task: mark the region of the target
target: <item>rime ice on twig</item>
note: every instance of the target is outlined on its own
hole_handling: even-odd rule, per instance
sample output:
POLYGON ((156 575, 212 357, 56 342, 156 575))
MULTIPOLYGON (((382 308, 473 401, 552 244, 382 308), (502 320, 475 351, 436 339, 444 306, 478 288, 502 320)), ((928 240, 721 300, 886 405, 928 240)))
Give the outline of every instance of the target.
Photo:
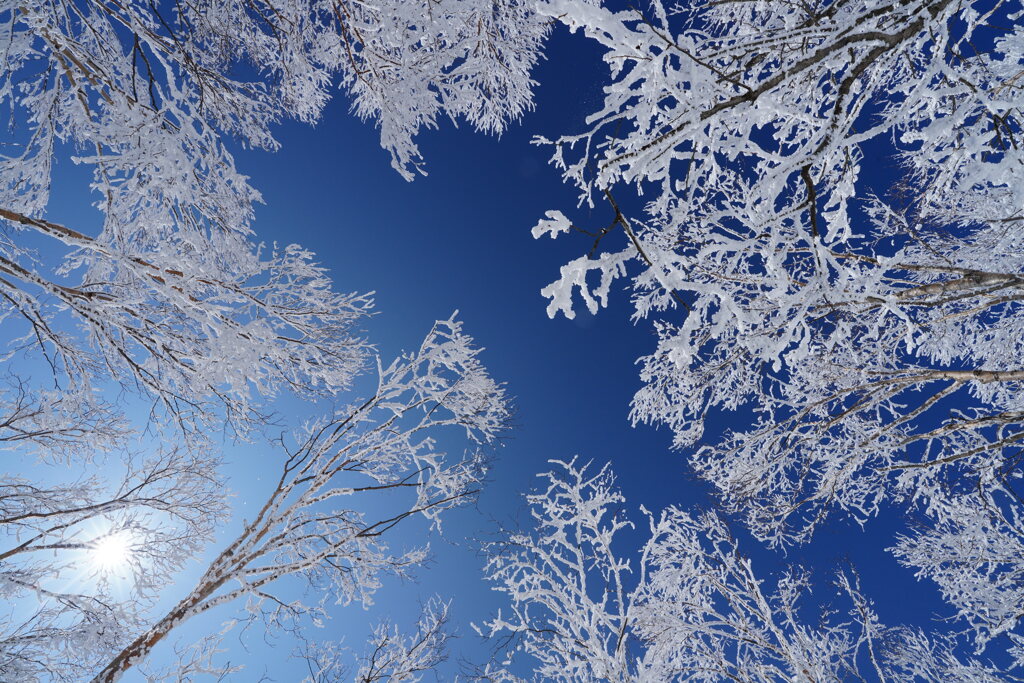
POLYGON ((395 553, 386 545, 387 532, 410 517, 423 516, 439 528, 443 512, 466 502, 477 492, 484 465, 477 451, 454 462, 435 449, 435 438, 446 428, 457 428, 474 444, 491 442, 505 426, 508 415, 503 389, 486 374, 469 339, 454 318, 437 322, 418 350, 380 368, 376 393, 362 403, 311 425, 292 444, 284 443, 279 476, 268 497, 237 538, 223 548, 204 571, 193 590, 111 659, 92 680, 110 683, 141 660, 178 625, 213 608, 245 600, 246 619, 261 619, 269 625, 286 625, 324 616, 323 607, 283 599, 275 593, 283 576, 305 577, 316 594, 340 604, 369 604, 385 573, 404 574, 427 559, 425 547, 395 553), (374 496, 388 501, 392 511, 371 516, 355 505, 374 496), (397 503, 390 494, 407 492, 397 503))
MULTIPOLYGON (((914 505, 944 530, 986 505, 994 535, 1021 539, 1019 498, 1014 486, 1024 434, 1024 162, 1020 106, 1024 93, 1020 4, 918 0, 891 2, 721 2, 671 7, 661 2, 619 12, 578 0, 550 0, 542 10, 602 46, 610 77, 603 103, 581 134, 540 142, 554 147, 553 161, 591 204, 631 183, 644 191, 645 214, 600 234, 588 254, 562 267, 561 278, 544 289, 550 312, 570 315, 575 297, 595 311, 612 281, 630 274, 635 320, 650 319, 657 334, 656 348, 640 359, 643 388, 633 397, 632 420, 668 426, 698 472, 720 489, 727 506, 745 517, 755 535, 778 546, 808 541, 823 520, 838 514, 862 523, 888 503, 914 505), (718 440, 705 439, 706 416, 742 408, 755 417, 718 440), (878 157, 888 139, 895 179, 888 181, 878 157)), ((902 556, 940 584, 953 605, 974 624, 983 617, 971 591, 951 590, 932 560, 917 552, 902 556)), ((1002 566, 969 572, 1016 615, 1024 612, 1020 594, 1005 590, 1002 566)), ((536 229, 555 235, 573 216, 536 229)))
POLYGON ((991 683, 1004 680, 999 671, 976 661, 960 661, 951 642, 929 639, 914 631, 881 625, 869 601, 861 594, 856 576, 841 573, 835 577, 843 612, 832 612, 818 625, 807 624, 807 610, 799 604, 810 584, 806 575, 795 568, 776 578, 760 576, 720 517, 713 513, 691 514, 672 507, 657 516, 647 513, 650 534, 634 561, 626 560, 618 550, 622 530, 634 526, 622 512, 624 501, 607 466, 596 472, 574 462, 551 461, 557 469, 542 476, 546 488, 528 496, 533 527, 492 546, 486 574, 508 598, 508 606, 480 631, 498 644, 499 658, 480 679, 505 682, 519 680, 507 667, 532 669, 534 680, 573 681, 800 681, 805 683, 854 679, 911 680, 908 671, 937 674, 925 680, 952 680, 991 683))

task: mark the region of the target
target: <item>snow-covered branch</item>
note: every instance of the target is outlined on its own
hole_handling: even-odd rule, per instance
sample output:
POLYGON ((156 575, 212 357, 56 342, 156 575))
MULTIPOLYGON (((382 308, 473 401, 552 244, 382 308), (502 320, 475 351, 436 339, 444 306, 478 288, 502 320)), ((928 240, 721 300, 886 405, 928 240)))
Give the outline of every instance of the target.
MULTIPOLYGON (((890 502, 916 505, 929 518, 971 491, 1000 496, 1024 435, 1024 231, 1024 160, 1022 156, 1020 3, 917 0, 890 2, 720 2, 615 10, 580 0, 549 0, 541 10, 604 48, 610 83, 582 133, 539 142, 553 147, 553 162, 591 205, 609 199, 618 222, 546 288, 550 314, 569 314, 579 300, 596 312, 615 281, 630 283, 635 320, 649 319, 657 334, 657 346, 640 359, 643 386, 633 399, 632 420, 670 427, 676 447, 688 450, 695 469, 720 489, 727 508, 744 516, 757 537, 782 545, 808 541, 821 522, 837 512, 862 522, 890 502), (755 416, 723 435, 705 435, 705 422, 723 411, 755 416), (645 204, 623 199, 627 183, 643 192, 645 204), (637 214, 622 222, 621 205, 637 214)), ((567 213, 549 212, 534 235, 596 232, 567 213)))
POLYGON ((505 656, 483 680, 517 680, 509 671, 528 667, 537 679, 564 681, 768 681, 907 680, 907 671, 957 672, 961 680, 996 681, 998 672, 984 663, 959 659, 954 639, 929 641, 919 633, 882 625, 854 576, 841 572, 836 578, 839 597, 846 605, 817 605, 823 615, 819 624, 808 624, 809 606, 800 604, 811 584, 808 575, 795 568, 775 578, 759 574, 723 521, 714 513, 691 514, 673 507, 656 516, 648 513, 649 533, 634 561, 625 560, 623 532, 633 528, 621 511, 624 501, 607 466, 594 473, 588 466, 554 461, 555 470, 544 475, 545 490, 528 496, 533 528, 511 537, 505 546, 493 546, 486 572, 497 590, 508 596, 508 611, 500 613, 481 631, 495 641, 505 656))
POLYGON ((437 528, 443 512, 464 503, 477 492, 484 467, 479 453, 452 462, 433 447, 439 431, 452 426, 464 431, 471 443, 488 443, 504 428, 508 415, 502 387, 490 379, 476 358, 478 351, 455 320, 439 321, 416 352, 402 356, 380 370, 378 390, 370 399, 309 427, 296 445, 280 444, 285 451, 276 483, 254 518, 247 522, 241 534, 214 557, 191 592, 123 649, 95 675, 94 681, 114 681, 143 658, 179 624, 211 609, 245 599, 249 618, 262 617, 269 625, 317 615, 319 608, 289 601, 274 595, 280 579, 294 574, 305 578, 319 596, 329 595, 337 604, 369 603, 384 574, 404 574, 427 559, 425 547, 393 553, 385 542, 388 531, 412 516, 423 516, 437 528), (392 511, 368 513, 352 505, 371 497, 392 511), (396 500, 392 494, 407 491, 396 500))

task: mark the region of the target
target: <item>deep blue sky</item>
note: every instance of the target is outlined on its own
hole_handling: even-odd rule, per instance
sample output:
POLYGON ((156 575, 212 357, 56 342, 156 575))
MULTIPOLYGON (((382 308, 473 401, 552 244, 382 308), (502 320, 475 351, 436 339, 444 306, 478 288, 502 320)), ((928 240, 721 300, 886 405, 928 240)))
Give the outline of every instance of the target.
MULTIPOLYGON (((548 459, 580 457, 613 464, 632 511, 642 503, 655 511, 667 505, 709 505, 707 487, 688 477, 684 454, 669 452, 669 432, 628 425, 629 400, 639 385, 634 359, 654 348, 649 326, 630 324, 627 292, 615 289, 611 308, 594 317, 582 311, 575 321, 547 318, 539 290, 557 276, 560 265, 589 248, 585 238, 533 241, 529 230, 547 209, 561 209, 580 223, 604 226, 610 217, 602 210, 574 210, 576 195, 547 164, 548 150, 529 144, 534 133, 551 137, 580 130, 584 116, 598 108, 604 70, 591 43, 558 29, 538 73, 537 108, 498 139, 448 124, 419 138, 429 175, 409 184, 393 171, 371 125, 354 119, 340 95, 316 128, 289 124, 280 129, 281 152, 238 152, 238 164, 264 194, 266 205, 258 209, 256 231, 266 241, 297 242, 315 251, 341 290, 375 291, 379 314, 366 324, 368 335, 385 358, 417 345, 434 320, 459 310, 469 332, 487 349, 482 358, 494 376, 505 382, 517 405, 516 426, 498 455, 478 508, 451 516, 444 541, 433 540, 436 560, 413 584, 385 586, 373 611, 347 607, 320 635, 339 638, 358 651, 367 625, 386 614, 403 624, 414 618, 420 600, 435 594, 453 598, 453 617, 460 633, 453 655, 480 659, 486 654, 467 624, 485 620, 501 603, 481 578, 476 546, 495 529, 494 520, 511 523, 548 459)), ((885 622, 926 625, 932 613, 947 613, 931 585, 919 584, 883 550, 900 524, 897 516, 863 531, 844 523, 824 528, 814 545, 781 558, 748 541, 745 547, 766 576, 793 560, 815 571, 822 589, 809 601, 827 600, 829 575, 844 556, 852 559, 885 622)), ((231 659, 250 668, 236 680, 256 680, 264 670, 278 681, 296 680, 306 672, 287 656, 292 646, 283 639, 276 651, 266 647, 259 632, 244 635, 249 651, 240 650, 233 635, 231 659)), ((263 495, 259 473, 277 471, 273 452, 229 448, 237 506, 263 495)), ((423 540, 414 524, 395 536, 396 545, 423 540)), ((172 601, 191 588, 187 580, 168 589, 172 601)), ((232 616, 227 609, 211 617, 217 623, 232 616)))

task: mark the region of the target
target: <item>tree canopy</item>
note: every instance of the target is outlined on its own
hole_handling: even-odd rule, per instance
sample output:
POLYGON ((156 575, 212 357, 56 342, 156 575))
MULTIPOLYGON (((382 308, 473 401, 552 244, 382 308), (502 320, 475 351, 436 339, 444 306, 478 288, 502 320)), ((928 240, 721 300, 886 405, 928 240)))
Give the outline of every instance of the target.
MULTIPOLYGON (((387 575, 403 575, 429 558, 424 548, 391 549, 387 532, 415 516, 437 529, 445 512, 475 498, 486 479, 486 453, 512 419, 504 385, 489 376, 457 317, 439 320, 417 350, 386 364, 361 329, 373 310, 372 295, 337 288, 330 267, 301 245, 261 243, 253 221, 261 195, 234 159, 239 150, 277 151, 281 122, 318 123, 336 91, 377 134, 395 172, 408 181, 427 172, 416 140, 446 119, 484 133, 501 133, 533 107, 534 73, 551 31, 560 25, 603 54, 602 95, 581 127, 537 140, 579 200, 541 216, 532 236, 581 240, 582 250, 542 292, 550 317, 606 308, 617 287, 630 294, 633 323, 650 326, 655 342, 637 352, 641 384, 628 417, 665 428, 690 469, 713 486, 719 510, 646 512, 650 532, 632 557, 615 540, 636 533, 610 471, 556 459, 544 491, 528 495, 531 524, 487 547, 486 576, 509 605, 481 629, 503 652, 474 672, 484 679, 622 680, 1008 680, 989 655, 1024 667, 1024 500, 1017 488, 1024 448, 1024 182, 1020 108, 1024 90, 1024 10, 1016 0, 652 1, 640 7, 596 0, 308 0, 168 3, 65 0, 0 6, 4 51, 0 96, 9 124, 0 157, 1 444, 22 464, 0 479, 0 580, 7 608, 0 616, 0 679, 113 681, 140 664, 180 625, 209 610, 233 603, 243 624, 296 635, 312 682, 352 676, 339 643, 308 635, 335 604, 368 603, 387 575), (824 524, 903 514, 922 520, 891 538, 891 556, 948 602, 950 626, 885 625, 852 569, 833 574, 837 600, 804 596, 816 584, 799 565, 769 577, 744 554, 748 543, 782 554, 818 541, 824 524), (243 442, 275 483, 235 538, 216 536, 237 513, 227 495, 218 434, 243 442), (100 222, 65 223, 52 216, 55 165, 66 160, 86 169, 100 222), (205 564, 191 590, 177 589, 178 576, 200 556, 205 564), (284 586, 299 578, 316 601, 295 600, 284 586), (282 424, 275 412, 282 397, 302 406, 282 424)), ((354 675, 360 680, 416 680, 443 661, 457 604, 442 596, 424 604, 412 636, 385 622, 373 629, 354 675)), ((221 633, 177 654, 166 680, 238 673, 218 658, 221 633)))
POLYGON ((548 313, 571 316, 577 296, 595 313, 616 279, 629 278, 635 320, 651 320, 659 343, 640 359, 643 387, 633 399, 632 420, 668 426, 695 470, 717 487, 726 508, 742 517, 755 536, 777 547, 809 542, 820 523, 838 513, 863 523, 892 504, 921 510, 935 529, 910 532, 893 549, 902 562, 937 584, 982 645, 994 635, 1014 629, 1024 606, 1016 592, 1021 509, 1013 481, 1020 476, 1022 348, 1020 221, 1022 217, 1019 6, 1006 3, 848 3, 726 2, 620 11, 565 0, 544 5, 543 11, 601 44, 610 73, 604 101, 584 132, 549 141, 557 164, 587 203, 610 203, 615 221, 599 231, 553 211, 535 227, 535 237, 582 230, 595 237, 590 252, 563 267, 559 280, 547 287, 548 313), (755 417, 734 420, 724 435, 704 433, 709 416, 743 409, 755 417), (615 202, 629 185, 644 193, 643 211, 630 217, 615 202), (870 178, 882 158, 893 165, 891 177, 870 178))

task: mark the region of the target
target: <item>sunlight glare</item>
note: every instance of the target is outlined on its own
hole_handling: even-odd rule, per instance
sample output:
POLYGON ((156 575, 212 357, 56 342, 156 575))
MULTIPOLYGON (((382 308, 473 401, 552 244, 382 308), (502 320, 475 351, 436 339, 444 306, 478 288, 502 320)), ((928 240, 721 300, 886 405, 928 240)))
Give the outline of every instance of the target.
POLYGON ((115 571, 123 568, 128 564, 132 552, 130 540, 126 533, 111 533, 95 543, 92 549, 93 562, 98 569, 105 571, 115 571))

